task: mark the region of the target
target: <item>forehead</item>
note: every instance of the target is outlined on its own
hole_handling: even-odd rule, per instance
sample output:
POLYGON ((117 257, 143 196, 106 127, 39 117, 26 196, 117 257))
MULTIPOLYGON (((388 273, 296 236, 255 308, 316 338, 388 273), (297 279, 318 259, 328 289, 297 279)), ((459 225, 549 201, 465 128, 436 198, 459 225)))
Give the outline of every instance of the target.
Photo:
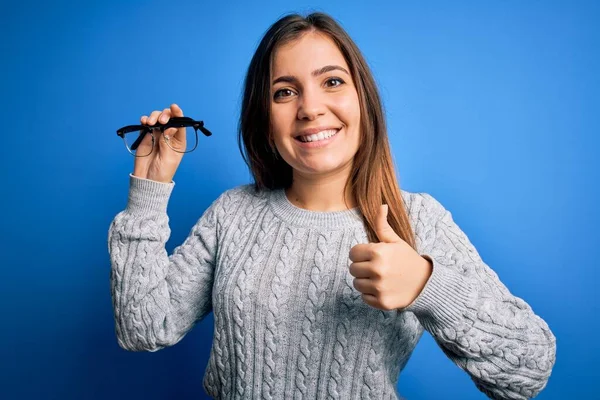
POLYGON ((310 32, 293 41, 277 47, 274 53, 273 62, 273 76, 283 75, 308 76, 310 72, 326 65, 334 64, 342 66, 348 70, 347 64, 341 52, 338 48, 335 43, 328 35, 317 32, 310 32))

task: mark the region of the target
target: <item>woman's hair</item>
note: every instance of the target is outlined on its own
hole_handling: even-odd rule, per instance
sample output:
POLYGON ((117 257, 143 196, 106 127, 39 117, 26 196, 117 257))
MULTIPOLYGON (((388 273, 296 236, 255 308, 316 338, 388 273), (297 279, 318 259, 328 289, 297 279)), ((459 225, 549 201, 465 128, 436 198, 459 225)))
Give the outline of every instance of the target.
POLYGON ((395 173, 387 135, 387 130, 381 101, 375 81, 366 62, 357 46, 341 26, 326 13, 316 12, 304 17, 298 14, 289 14, 276 21, 265 34, 251 60, 244 83, 244 90, 238 129, 238 145, 243 158, 253 174, 255 190, 289 188, 292 183, 292 167, 274 153, 270 144, 272 137, 270 119, 271 97, 271 69, 274 53, 277 47, 290 42, 309 32, 315 31, 328 35, 335 43, 343 55, 349 67, 358 95, 361 116, 360 133, 360 145, 354 159, 354 165, 345 188, 349 185, 362 215, 370 242, 379 242, 374 227, 381 204, 388 204, 388 222, 397 234, 414 249, 415 241, 395 173))

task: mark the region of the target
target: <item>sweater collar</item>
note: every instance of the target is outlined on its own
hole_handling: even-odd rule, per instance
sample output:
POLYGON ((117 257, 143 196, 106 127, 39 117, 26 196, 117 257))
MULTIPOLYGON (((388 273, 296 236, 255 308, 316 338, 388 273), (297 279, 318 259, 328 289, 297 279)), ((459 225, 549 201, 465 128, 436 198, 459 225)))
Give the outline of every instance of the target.
POLYGON ((319 227, 333 229, 338 229, 359 227, 363 227, 362 214, 358 207, 340 211, 314 211, 301 208, 294 205, 288 199, 284 188, 280 188, 271 190, 270 197, 270 203, 274 214, 284 221, 294 225, 308 227, 319 227))

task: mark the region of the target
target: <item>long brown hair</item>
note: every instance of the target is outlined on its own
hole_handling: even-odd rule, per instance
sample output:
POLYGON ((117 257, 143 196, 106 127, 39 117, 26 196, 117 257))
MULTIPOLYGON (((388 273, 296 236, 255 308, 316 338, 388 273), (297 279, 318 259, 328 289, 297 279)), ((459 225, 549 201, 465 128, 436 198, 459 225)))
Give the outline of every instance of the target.
POLYGON ((244 90, 238 129, 238 144, 240 151, 254 178, 254 190, 288 188, 292 185, 292 167, 273 153, 270 142, 272 135, 270 123, 270 79, 274 50, 279 46, 294 40, 307 32, 316 31, 326 34, 333 40, 343 55, 350 69, 359 98, 361 118, 361 143, 354 159, 354 166, 345 187, 350 186, 362 215, 370 242, 379 242, 374 227, 381 204, 388 204, 388 222, 397 234, 415 250, 415 241, 396 176, 389 145, 383 108, 376 84, 366 62, 359 49, 342 27, 330 16, 321 12, 314 12, 305 17, 295 13, 284 16, 273 24, 264 35, 250 62, 244 84, 244 90))

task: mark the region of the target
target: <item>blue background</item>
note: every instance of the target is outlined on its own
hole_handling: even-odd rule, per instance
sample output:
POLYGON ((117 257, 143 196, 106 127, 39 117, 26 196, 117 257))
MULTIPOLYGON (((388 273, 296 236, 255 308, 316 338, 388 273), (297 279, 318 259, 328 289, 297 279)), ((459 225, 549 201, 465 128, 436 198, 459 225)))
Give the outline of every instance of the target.
MULTIPOLYGON (((198 150, 185 156, 175 177, 176 185, 169 204, 172 234, 167 246, 169 253, 182 242, 201 213, 223 190, 251 181, 236 144, 236 131, 244 74, 253 52, 268 26, 287 12, 326 11, 337 19, 361 48, 380 87, 387 114, 391 144, 403 190, 429 192, 443 204, 512 293, 526 300, 557 336, 557 360, 551 378, 539 399, 596 398, 599 356, 596 285, 598 276, 599 174, 600 7, 597 2, 570 1, 348 2, 176 2, 18 2, 4 3, 0 14, 2 162, 2 263, 0 283, 0 399, 203 399, 202 380, 212 340, 212 313, 177 345, 152 354, 122 351, 116 341, 110 295, 107 232, 112 218, 125 207, 133 159, 115 133, 120 126, 138 123, 140 116, 178 102, 186 115, 203 120, 215 135, 201 138, 198 150)), ((399 389, 409 399, 484 399, 466 374, 446 358, 426 331, 400 378, 399 389)))

